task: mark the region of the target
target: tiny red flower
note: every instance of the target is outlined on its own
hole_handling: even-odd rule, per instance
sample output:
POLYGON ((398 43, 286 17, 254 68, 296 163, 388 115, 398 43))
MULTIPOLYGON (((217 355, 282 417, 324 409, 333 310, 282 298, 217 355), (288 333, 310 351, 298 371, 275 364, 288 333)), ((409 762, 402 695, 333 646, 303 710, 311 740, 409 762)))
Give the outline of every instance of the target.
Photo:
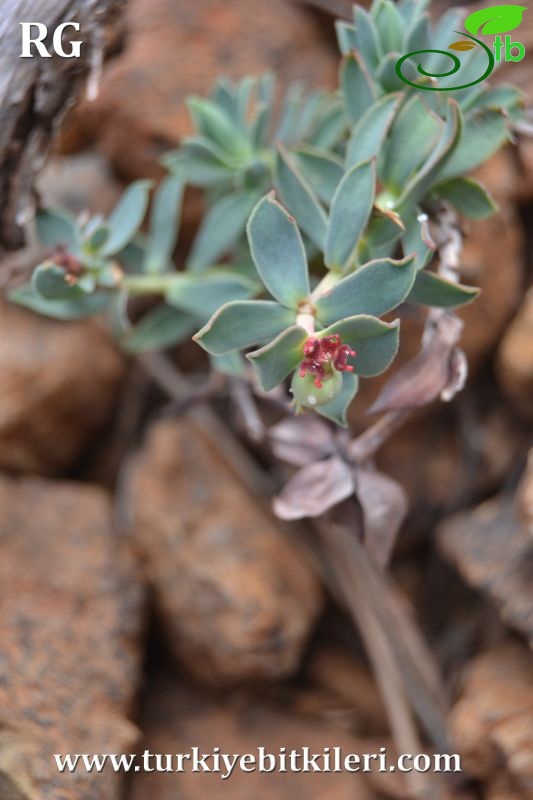
POLYGON ((318 388, 322 388, 322 382, 332 368, 340 372, 353 372, 354 367, 347 363, 349 356, 355 356, 356 352, 347 345, 342 343, 341 337, 337 334, 324 337, 309 337, 306 341, 303 348, 304 360, 300 363, 299 374, 301 378, 309 374, 315 375, 314 385, 318 388))

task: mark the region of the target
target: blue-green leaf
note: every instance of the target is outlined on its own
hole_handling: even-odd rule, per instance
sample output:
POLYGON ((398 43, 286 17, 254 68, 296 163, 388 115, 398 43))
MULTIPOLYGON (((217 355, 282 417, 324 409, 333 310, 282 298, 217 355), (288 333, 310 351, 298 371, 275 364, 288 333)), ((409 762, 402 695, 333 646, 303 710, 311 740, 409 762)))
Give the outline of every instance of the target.
POLYGON ((504 113, 496 109, 486 109, 468 115, 465 119, 463 132, 459 143, 444 165, 434 174, 432 184, 438 185, 452 178, 457 177, 478 167, 499 149, 509 139, 509 123, 504 113))
POLYGON ((382 52, 377 29, 370 15, 360 5, 353 5, 353 16, 355 31, 354 35, 355 39, 355 49, 360 52, 371 74, 376 68, 382 55, 382 52))
POLYGON ((49 208, 38 211, 35 218, 37 234, 40 241, 44 246, 52 248, 61 245, 65 246, 69 251, 78 251, 80 242, 79 237, 79 231, 74 217, 66 211, 49 208))
POLYGON ((246 137, 232 119, 227 115, 223 109, 210 101, 196 97, 190 97, 187 102, 190 113, 197 129, 205 137, 211 140, 224 151, 238 158, 246 156, 250 151, 250 145, 246 137))
POLYGON ((404 37, 404 26, 403 21, 395 4, 389 0, 382 0, 377 6, 375 14, 373 16, 376 27, 377 27, 382 48, 385 53, 401 51, 404 37))
POLYGON ((224 304, 234 300, 242 300, 252 297, 258 290, 258 285, 246 277, 229 270, 217 268, 201 274, 178 273, 174 276, 165 294, 165 299, 169 305, 194 314, 201 320, 208 319, 224 304))
POLYGON ((440 185, 436 191, 439 197, 445 200, 455 207, 457 211, 466 217, 474 219, 481 219, 491 215, 497 210, 497 206, 485 188, 478 182, 470 178, 458 177, 440 185))
POLYGON ((377 91, 368 70, 359 54, 355 52, 350 52, 341 63, 340 80, 346 110, 351 124, 356 124, 365 112, 374 102, 377 91))
POLYGON ((392 323, 386 323, 372 316, 364 315, 358 315, 337 322, 320 332, 320 336, 327 336, 335 333, 339 334, 343 342, 349 345, 356 350, 354 365, 356 374, 367 377, 379 374, 385 370, 392 362, 398 350, 399 338, 399 320, 392 323))
POLYGON ((247 354, 247 358, 251 361, 257 371, 262 388, 266 391, 272 390, 284 380, 296 367, 303 360, 303 346, 308 337, 307 331, 300 326, 294 325, 281 333, 276 339, 257 351, 247 354))
POLYGON ((123 348, 130 353, 136 353, 167 349, 173 347, 190 338, 192 334, 198 325, 198 320, 193 316, 162 303, 144 315, 140 321, 134 326, 130 330, 122 341, 123 348))
POLYGON ((318 318, 322 324, 329 325, 346 317, 362 314, 380 316, 399 306, 407 296, 413 284, 416 272, 414 255, 399 261, 388 259, 378 259, 362 266, 355 272, 339 281, 331 290, 317 298, 314 303, 318 318))
POLYGON ((430 260, 434 253, 436 246, 431 237, 430 233, 428 215, 417 209, 410 208, 400 209, 400 215, 405 225, 405 232, 402 238, 402 245, 404 254, 411 253, 415 253, 417 269, 422 269, 430 260))
POLYGON ((380 154, 383 142, 402 98, 401 94, 385 95, 374 103, 365 113, 353 129, 347 146, 345 162, 347 169, 360 162, 380 154))
POLYGON ((124 248, 136 234, 144 218, 148 203, 149 193, 153 181, 139 180, 130 185, 108 218, 107 225, 109 229, 109 235, 101 252, 104 257, 112 256, 124 248))
POLYGON ((283 202, 294 217, 301 228, 319 249, 323 251, 327 226, 327 217, 316 196, 284 149, 280 146, 276 155, 275 172, 275 184, 283 202))
POLYGON ((359 384, 358 376, 354 373, 344 372, 342 377, 343 379, 343 384, 341 392, 335 399, 324 405, 315 407, 315 411, 322 416, 344 427, 347 427, 347 411, 357 392, 359 384))
POLYGON ((70 283, 67 279, 67 274, 63 268, 51 262, 45 262, 37 267, 34 271, 32 278, 32 285, 35 293, 48 300, 68 300, 77 298, 86 293, 75 283, 70 283))
POLYGON ((425 195, 437 177, 440 181, 446 171, 444 167, 450 162, 453 157, 454 151, 461 139, 462 125, 462 117, 457 103, 450 99, 448 103, 448 109, 446 125, 435 148, 430 156, 406 186, 397 205, 400 206, 408 201, 411 206, 417 205, 425 195))
POLYGON ((298 149, 294 153, 302 172, 321 200, 329 206, 338 185, 345 174, 341 160, 327 151, 307 147, 298 149))
POLYGON ((369 218, 373 204, 375 188, 375 166, 374 161, 370 160, 354 166, 345 175, 338 187, 332 201, 326 239, 325 256, 325 262, 328 267, 336 269, 341 269, 349 265, 354 257, 359 238, 369 218))
POLYGON ((418 94, 414 94, 402 107, 392 125, 386 144, 386 155, 381 173, 382 180, 389 190, 399 194, 404 186, 422 162, 426 160, 433 150, 445 124, 427 106, 418 94))
POLYGON ((423 305, 445 308, 453 308, 467 304, 475 300, 479 293, 479 289, 454 283, 422 269, 417 274, 413 287, 407 299, 408 302, 423 305))
POLYGON ((49 300, 36 293, 31 284, 27 284, 10 292, 8 296, 9 300, 44 316, 61 320, 73 320, 80 319, 97 314, 105 309, 109 301, 109 295, 102 293, 94 293, 90 295, 83 295, 74 299, 62 300, 49 300))
POLYGON ((202 137, 188 137, 183 140, 180 150, 163 157, 162 162, 174 174, 185 177, 188 183, 192 185, 205 188, 221 184, 225 185, 231 182, 235 165, 228 162, 223 153, 209 140, 202 137))
POLYGON ((168 266, 174 250, 178 236, 180 224, 180 216, 184 187, 182 178, 175 175, 169 175, 163 180, 154 197, 149 230, 148 248, 145 268, 148 273, 164 271, 168 266))
POLYGON ((189 255, 187 262, 187 269, 199 272, 214 264, 233 247, 244 232, 247 220, 258 199, 258 194, 254 192, 243 192, 237 194, 225 195, 213 205, 202 221, 189 255))
POLYGON ((218 310, 204 327, 193 337, 208 353, 215 355, 223 355, 233 350, 239 350, 271 340, 295 321, 295 313, 277 303, 270 301, 236 301, 225 304, 218 310))
POLYGON ((274 198, 274 193, 270 193, 259 202, 253 212, 248 223, 247 230, 251 253, 257 270, 264 284, 273 297, 287 307, 295 308, 309 297, 309 280, 306 254, 300 234, 294 220, 274 198))
POLYGON ((219 355, 217 356, 210 354, 209 359, 214 370, 224 375, 237 376, 242 376, 245 372, 245 363, 240 351, 232 351, 224 355, 219 355))

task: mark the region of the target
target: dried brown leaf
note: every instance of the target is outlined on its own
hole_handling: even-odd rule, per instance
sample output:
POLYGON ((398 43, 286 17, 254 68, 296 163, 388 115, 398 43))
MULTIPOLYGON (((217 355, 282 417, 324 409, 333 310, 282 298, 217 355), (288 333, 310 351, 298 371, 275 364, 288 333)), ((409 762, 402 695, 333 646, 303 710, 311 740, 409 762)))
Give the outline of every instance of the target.
POLYGON ((337 455, 327 459, 302 468, 290 479, 281 492, 273 501, 273 508, 275 515, 284 520, 293 520, 308 517, 319 517, 348 497, 354 492, 354 481, 351 469, 345 461, 337 455))
POLYGON ((402 368, 397 371, 385 385, 377 399, 368 411, 369 415, 387 411, 418 408, 432 402, 449 386, 454 374, 452 359, 455 345, 459 339, 462 328, 462 322, 452 314, 443 314, 436 320, 435 327, 420 354, 402 368))
POLYGON ((295 417, 289 417, 269 428, 268 437, 273 454, 281 460, 294 466, 304 466, 310 463, 318 461, 332 454, 335 450, 330 428, 314 414, 295 417))
POLYGON ((364 513, 364 540, 365 546, 374 562, 380 569, 384 568, 389 562, 399 530, 408 510, 408 504, 406 495, 402 487, 395 481, 375 470, 364 469, 357 472, 357 487, 356 491, 364 513))

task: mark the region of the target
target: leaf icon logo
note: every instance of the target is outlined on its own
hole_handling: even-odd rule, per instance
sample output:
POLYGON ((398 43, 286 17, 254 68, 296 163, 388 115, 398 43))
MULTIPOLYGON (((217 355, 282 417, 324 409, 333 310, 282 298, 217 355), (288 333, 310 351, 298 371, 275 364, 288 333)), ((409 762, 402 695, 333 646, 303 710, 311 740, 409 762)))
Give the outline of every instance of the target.
POLYGON ((462 40, 455 42, 448 46, 448 49, 459 51, 467 51, 472 49, 476 47, 475 43, 469 40, 462 40))
POLYGON ((475 36, 479 34, 492 35, 510 32, 518 27, 522 20, 523 12, 528 8, 518 5, 500 5, 485 9, 481 9, 469 15, 466 19, 464 25, 466 30, 470 33, 475 36))

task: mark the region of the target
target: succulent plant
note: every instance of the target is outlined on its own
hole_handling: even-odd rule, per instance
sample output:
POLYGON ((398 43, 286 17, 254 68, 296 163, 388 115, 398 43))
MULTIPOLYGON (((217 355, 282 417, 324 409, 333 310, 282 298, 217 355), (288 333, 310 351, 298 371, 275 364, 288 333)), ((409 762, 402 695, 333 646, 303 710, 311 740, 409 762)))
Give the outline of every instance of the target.
POLYGON ((438 208, 446 202, 466 216, 481 219, 496 208, 484 187, 466 175, 507 142, 521 107, 520 92, 506 85, 491 89, 482 83, 455 90, 452 76, 436 77, 449 57, 460 63, 461 87, 482 73, 483 47, 448 53, 444 49, 461 23, 461 12, 448 11, 433 30, 423 2, 376 0, 368 12, 356 5, 352 24, 339 22, 336 29, 342 54, 338 91, 305 94, 300 86, 288 88, 278 120, 274 125, 274 83, 272 76, 218 81, 209 99, 191 98, 188 105, 197 132, 163 160, 171 172, 155 193, 147 234, 139 232, 148 204, 150 185, 146 180, 132 184, 108 219, 75 220, 66 212, 43 210, 37 216, 38 235, 51 250, 47 259, 36 268, 31 284, 13 291, 12 299, 42 313, 69 319, 110 309, 119 339, 129 352, 167 347, 193 337, 210 355, 216 370, 243 374, 246 354, 266 392, 292 376, 292 393, 297 405, 313 407, 319 414, 345 425, 346 410, 357 389, 358 378, 379 374, 389 366, 398 350, 399 322, 379 319, 405 303, 452 308, 474 300, 478 290, 445 279, 432 270, 431 222, 438 208), (186 182, 204 189, 207 209, 181 271, 175 271, 172 259, 178 236, 183 190, 186 182), (159 302, 132 324, 128 317, 128 298, 139 295, 157 296, 159 302), (414 65, 413 57, 427 59, 422 70, 414 65))

